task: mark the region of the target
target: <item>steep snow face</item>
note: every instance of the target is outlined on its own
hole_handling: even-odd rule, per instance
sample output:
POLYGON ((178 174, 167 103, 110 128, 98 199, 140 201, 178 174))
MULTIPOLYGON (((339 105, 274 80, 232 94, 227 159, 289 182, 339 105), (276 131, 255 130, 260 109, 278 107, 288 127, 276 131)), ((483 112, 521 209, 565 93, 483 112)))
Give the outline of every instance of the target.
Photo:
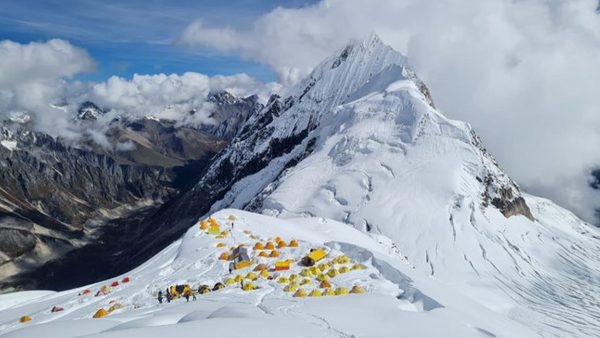
POLYGON ((227 151, 223 153, 199 185, 224 189, 223 198, 213 205, 213 211, 230 206, 255 210, 285 218, 301 215, 327 217, 350 224, 360 230, 389 237, 418 272, 446 285, 449 292, 459 292, 469 287, 473 300, 519 321, 523 321, 545 336, 600 336, 600 249, 598 232, 552 203, 522 194, 517 186, 500 168, 468 124, 447 119, 436 110, 427 89, 406 64, 406 60, 374 36, 363 42, 351 45, 323 63, 306 79, 281 98, 273 98, 267 108, 249 120, 227 151))
POLYGON ((236 210, 222 210, 212 216, 227 235, 221 237, 213 235, 195 225, 184 236, 143 265, 124 275, 78 289, 61 292, 25 292, 0 296, 0 333, 4 337, 44 337, 51 338, 82 337, 197 337, 199 333, 211 337, 401 337, 536 337, 535 332, 471 301, 462 292, 444 296, 443 287, 431 284, 429 280, 412 280, 412 268, 399 256, 390 241, 376 240, 344 224, 322 218, 278 219, 236 210), (197 300, 179 298, 169 303, 158 304, 155 292, 177 284, 188 284, 195 290, 204 284, 212 288, 218 281, 227 284, 223 289, 196 295, 197 300), (315 267, 327 264, 326 275, 333 269, 341 273, 327 278, 330 287, 321 287, 318 281, 323 275, 301 275, 304 268, 297 262, 313 248, 322 248, 327 254, 315 267), (253 264, 249 267, 228 272, 229 261, 219 260, 221 254, 240 244, 245 244, 253 264), (302 290, 310 294, 327 294, 327 289, 362 287, 366 293, 315 297, 294 297, 289 288, 295 280, 302 290), (299 246, 279 248, 279 258, 260 257, 260 252, 270 252, 253 248, 256 243, 274 242, 277 237, 289 244, 294 239, 299 246), (292 259, 290 270, 274 271, 275 260, 292 259), (102 319, 91 319, 100 308, 112 310, 102 319), (253 271, 261 263, 268 267, 266 274, 253 271), (255 290, 243 291, 241 284, 257 286, 255 290), (26 315, 32 319, 20 324, 19 318, 26 315), (243 282, 227 283, 239 275, 243 282), (429 297, 430 292, 442 295, 439 299, 429 297), (97 292, 116 281, 115 286, 97 292), (347 261, 339 260, 346 255, 347 261))

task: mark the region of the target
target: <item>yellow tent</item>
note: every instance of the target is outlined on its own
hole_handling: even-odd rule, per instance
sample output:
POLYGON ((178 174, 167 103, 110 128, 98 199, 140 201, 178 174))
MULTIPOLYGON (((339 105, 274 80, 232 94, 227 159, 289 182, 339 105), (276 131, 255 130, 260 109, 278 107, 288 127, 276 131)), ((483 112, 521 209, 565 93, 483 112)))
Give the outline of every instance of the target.
POLYGON ((331 287, 331 283, 327 280, 323 280, 320 284, 320 288, 329 288, 331 287))
POLYGON ((311 271, 308 269, 303 269, 300 274, 300 275, 304 277, 308 277, 313 275, 311 271))
POLYGON ((334 290, 332 289, 326 289, 325 291, 324 289, 323 296, 332 296, 336 295, 334 290))
POLYGON ((235 215, 229 215, 228 218, 228 220, 233 221, 235 221, 237 219, 235 215))
POLYGON ((317 289, 314 289, 309 295, 309 297, 320 297, 322 296, 321 292, 317 289))
POLYGON ((288 277, 281 277, 278 279, 278 283, 282 284, 286 284, 290 283, 290 281, 288 277))
POLYGON ((108 315, 108 313, 104 308, 100 308, 93 316, 93 318, 100 318, 104 317, 108 315))
POLYGON ((229 260, 230 258, 230 256, 228 252, 224 252, 219 256, 219 260, 229 260))
POLYGON ((225 247, 226 245, 227 244, 220 242, 222 243, 219 243, 215 246, 218 248, 225 247))
POLYGON ((364 270, 365 268, 366 267, 360 264, 355 264, 352 268, 352 270, 364 270))
POLYGON ((261 257, 268 257, 268 255, 265 251, 261 251, 258 256, 261 257))
POLYGON ((277 243, 281 241, 281 238, 278 236, 277 235, 274 239, 274 242, 277 243))
POLYGON ((294 292, 296 291, 298 287, 297 283, 289 283, 284 289, 284 291, 289 292, 294 292))
POLYGON ((289 244, 290 247, 298 247, 299 244, 297 240, 291 240, 289 244))
POLYGON ((236 282, 240 282, 245 278, 241 275, 239 274, 235 276, 235 280, 236 282))
POLYGON ((269 270, 262 270, 259 274, 260 277, 265 278, 269 278, 270 276, 269 272, 267 271, 269 270))
POLYGON ((302 289, 298 289, 294 294, 293 297, 305 297, 307 296, 306 292, 302 289))
POLYGON ((312 280, 308 279, 309 278, 305 278, 301 281, 300 285, 311 285, 313 284, 312 280))
POLYGON ((109 313, 114 311, 118 309, 120 309, 124 307, 121 303, 114 303, 108 310, 109 313))
POLYGON ((227 285, 231 285, 236 283, 236 281, 232 278, 228 278, 227 280, 226 278, 225 284, 227 285))
POLYGON ((262 250, 264 249, 264 245, 262 243, 258 242, 256 242, 254 246, 254 249, 257 250, 262 250))
POLYGON ((351 289, 350 293, 357 294, 361 294, 366 292, 364 288, 360 286, 356 285, 351 289))
POLYGON ((268 268, 266 264, 258 264, 258 266, 257 264, 253 270, 255 271, 259 271, 268 270, 268 268))
POLYGON ((340 267, 339 272, 341 274, 349 272, 351 270, 347 267, 345 266, 341 266, 343 267, 340 267))
POLYGON ((202 230, 206 230, 208 227, 207 221, 206 220, 202 220, 200 223, 200 229, 202 230))
POLYGON ((20 317, 19 321, 20 323, 24 323, 32 320, 33 319, 29 316, 25 315, 25 316, 20 317))
POLYGON ((269 255, 269 257, 274 258, 280 257, 279 256, 279 252, 275 250, 273 250, 269 255))
POLYGON ((251 261, 241 261, 235 264, 235 270, 245 268, 253 264, 252 263, 251 261))
POLYGON ((343 287, 338 287, 335 292, 336 295, 347 295, 348 293, 347 289, 343 287))
POLYGON ((299 278, 297 274, 291 274, 289 277, 290 281, 295 281, 299 278))
POLYGON ((312 250, 307 256, 316 262, 320 260, 325 257, 326 257, 327 253, 322 249, 314 249, 316 250, 312 250))
POLYGON ((256 274, 252 272, 248 272, 245 278, 245 279, 252 280, 256 280, 257 278, 256 274))
POLYGON ((328 280, 331 278, 326 274, 320 274, 315 278, 319 281, 323 281, 328 280))
POLYGON ((332 278, 335 277, 339 275, 339 271, 337 269, 333 268, 331 269, 326 273, 332 278))
POLYGON ((269 242, 266 243, 265 248, 265 249, 270 250, 274 250, 275 248, 274 244, 273 243, 269 241, 269 242))
POLYGON ((281 240, 278 243, 278 247, 279 249, 284 248, 288 246, 286 242, 281 240))
POLYGON ((249 291, 257 289, 255 288, 257 287, 253 284, 251 283, 245 283, 242 288, 245 291, 249 291))

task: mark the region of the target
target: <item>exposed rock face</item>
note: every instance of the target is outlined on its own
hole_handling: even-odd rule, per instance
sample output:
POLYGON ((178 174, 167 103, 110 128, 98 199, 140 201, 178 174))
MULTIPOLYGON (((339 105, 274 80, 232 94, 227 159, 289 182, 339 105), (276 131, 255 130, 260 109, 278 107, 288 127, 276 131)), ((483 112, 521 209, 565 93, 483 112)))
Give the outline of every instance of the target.
MULTIPOLYGON (((172 121, 145 118, 134 120, 121 119, 113 121, 105 134, 112 147, 100 146, 90 141, 73 144, 30 129, 28 125, 7 122, 1 128, 0 167, 0 278, 10 276, 61 256, 74 249, 102 242, 106 231, 113 232, 115 226, 139 228, 138 214, 148 213, 179 194, 189 182, 195 182, 212 157, 227 145, 241 124, 261 106, 254 97, 240 100, 222 92, 222 98, 215 99, 217 119, 214 125, 195 127, 181 126, 172 121)), ((78 119, 95 119, 95 113, 104 113, 91 102, 85 102, 79 112, 78 119)), ((125 248, 127 238, 111 239, 113 243, 125 248)), ((114 246, 114 253, 122 249, 114 246)))

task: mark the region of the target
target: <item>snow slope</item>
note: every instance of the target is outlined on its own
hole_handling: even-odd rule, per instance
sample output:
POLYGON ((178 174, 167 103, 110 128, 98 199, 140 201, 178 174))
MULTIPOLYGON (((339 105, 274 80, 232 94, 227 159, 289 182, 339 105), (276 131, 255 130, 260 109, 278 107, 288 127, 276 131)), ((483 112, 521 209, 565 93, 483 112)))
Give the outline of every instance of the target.
MULTIPOLYGON (((465 294, 455 294, 440 301, 428 297, 429 292, 445 293, 426 279, 422 286, 407 275, 412 269, 397 253, 390 241, 377 240, 344 224, 322 218, 278 219, 236 210, 224 210, 212 216, 231 234, 220 240, 194 225, 184 237, 138 268, 120 277, 78 289, 56 293, 25 292, 0 296, 0 329, 3 337, 163 337, 168 335, 182 337, 212 336, 239 337, 287 336, 292 337, 395 337, 402 335, 415 337, 534 337, 534 333, 525 327, 470 301, 465 294), (237 284, 198 297, 196 301, 179 299, 167 304, 158 304, 153 292, 175 284, 188 283, 195 288, 201 284, 213 284, 239 274, 246 275, 246 270, 228 272, 228 262, 217 258, 230 247, 245 243, 251 248, 257 241, 273 240, 277 235, 287 242, 295 238, 301 245, 280 249, 280 259, 299 259, 312 248, 321 247, 328 251, 327 261, 345 254, 353 260, 349 265, 363 264, 366 270, 353 270, 330 279, 333 287, 360 285, 366 289, 366 294, 297 298, 284 291, 284 285, 277 282, 277 277, 299 273, 302 267, 294 263, 290 271, 270 272, 274 279, 259 278, 255 283, 261 288, 253 291, 242 291, 237 284), (94 293, 101 287, 126 276, 132 280, 113 288, 109 294, 95 297, 94 293), (123 304, 124 308, 116 310, 104 318, 91 319, 95 312, 102 307, 106 309, 115 302, 123 304), (25 324, 17 322, 22 315, 29 315, 33 319, 25 324), (63 307, 64 311, 53 313, 49 310, 54 306, 63 307), (85 289, 91 289, 91 294, 78 295, 85 289), (230 215, 237 216, 235 221, 228 220, 230 215), (218 243, 225 243, 226 247, 218 248, 218 243)), ((275 259, 257 257, 258 250, 250 250, 254 259, 272 266, 275 259)), ((300 286, 310 292, 318 285, 300 286)))
POLYGON ((600 336, 600 232, 551 202, 527 195, 504 173, 468 124, 446 118, 435 108, 428 90, 406 63, 405 58, 373 36, 368 39, 351 45, 325 61, 306 79, 253 118, 257 121, 273 120, 246 128, 258 130, 256 138, 239 136, 217 162, 215 173, 221 167, 246 168, 271 155, 279 144, 292 144, 283 152, 278 152, 265 167, 235 182, 222 199, 213 205, 213 210, 229 207, 248 209, 283 218, 301 216, 322 216, 346 223, 371 234, 388 236, 415 270, 456 292, 467 290, 473 301, 527 325, 543 336, 576 337, 600 336), (269 109, 275 113, 268 117, 269 109))

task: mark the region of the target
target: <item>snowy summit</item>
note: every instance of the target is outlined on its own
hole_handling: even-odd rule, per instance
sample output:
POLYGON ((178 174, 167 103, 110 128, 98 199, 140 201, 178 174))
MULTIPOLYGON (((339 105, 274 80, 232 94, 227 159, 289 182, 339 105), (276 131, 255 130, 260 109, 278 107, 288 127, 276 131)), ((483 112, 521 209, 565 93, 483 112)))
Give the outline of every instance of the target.
POLYGON ((436 107, 430 91, 402 55, 373 35, 365 40, 353 42, 319 64, 305 80, 270 99, 267 105, 249 116, 226 148, 218 154, 188 191, 153 216, 152 224, 189 227, 185 235, 142 265, 124 275, 76 289, 60 292, 33 291, 0 296, 0 331, 10 337, 158 337, 234 336, 347 337, 600 337, 600 232, 550 201, 526 194, 501 168, 468 123, 447 119, 436 107))

